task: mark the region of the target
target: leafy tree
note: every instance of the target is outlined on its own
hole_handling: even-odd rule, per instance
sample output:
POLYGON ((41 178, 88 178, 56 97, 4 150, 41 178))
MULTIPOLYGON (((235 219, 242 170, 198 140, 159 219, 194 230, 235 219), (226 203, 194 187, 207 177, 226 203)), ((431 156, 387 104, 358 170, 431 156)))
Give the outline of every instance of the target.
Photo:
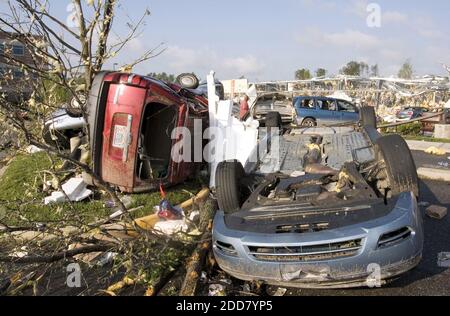
POLYGON ((161 72, 163 73, 149 73, 148 76, 152 77, 159 80, 171 83, 175 82, 176 79, 174 75, 172 74, 168 74, 165 72, 161 72))
POLYGON ((359 76, 361 72, 361 66, 359 62, 353 61, 349 61, 340 71, 340 73, 345 75, 352 76, 359 76))
POLYGON ((345 75, 352 76, 367 76, 369 73, 369 66, 368 64, 364 62, 350 61, 340 70, 340 73, 345 75))
POLYGON ((404 79, 412 79, 413 75, 413 67, 410 60, 409 59, 405 61, 401 67, 398 73, 398 77, 404 79))
POLYGON ((298 80, 307 80, 312 78, 310 71, 308 69, 302 68, 304 69, 300 69, 295 72, 295 78, 298 80))
POLYGON ((315 73, 316 73, 316 77, 322 77, 326 76, 327 72, 327 70, 323 68, 318 68, 315 73))
POLYGON ((370 75, 373 77, 375 77, 379 76, 379 68, 378 64, 373 65, 371 67, 371 71, 370 75))

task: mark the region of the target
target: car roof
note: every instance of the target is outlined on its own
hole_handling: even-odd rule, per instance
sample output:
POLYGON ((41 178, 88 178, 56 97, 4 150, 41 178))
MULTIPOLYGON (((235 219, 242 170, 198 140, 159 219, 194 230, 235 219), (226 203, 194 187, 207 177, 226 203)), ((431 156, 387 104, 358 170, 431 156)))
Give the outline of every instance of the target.
POLYGON ((341 101, 350 102, 342 99, 330 97, 314 96, 298 96, 294 98, 294 100, 303 99, 307 99, 322 100, 326 100, 341 101))

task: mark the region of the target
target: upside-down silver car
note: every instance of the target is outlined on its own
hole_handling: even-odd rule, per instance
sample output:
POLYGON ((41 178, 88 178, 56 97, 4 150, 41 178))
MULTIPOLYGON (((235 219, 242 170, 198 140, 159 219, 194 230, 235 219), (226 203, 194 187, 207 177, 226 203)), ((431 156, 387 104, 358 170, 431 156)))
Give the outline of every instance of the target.
POLYGON ((225 161, 219 164, 216 174, 216 194, 220 209, 215 218, 213 230, 213 250, 219 266, 225 271, 236 278, 249 281, 261 281, 269 284, 305 288, 336 288, 370 286, 374 280, 381 284, 417 266, 422 257, 423 239, 422 219, 417 203, 419 189, 416 168, 410 151, 403 139, 396 135, 382 136, 377 132, 375 114, 372 108, 361 108, 361 122, 352 126, 298 129, 293 129, 285 133, 269 132, 272 148, 259 158, 256 168, 247 175, 239 161, 225 161), (274 149, 275 137, 278 137, 279 148, 274 149))

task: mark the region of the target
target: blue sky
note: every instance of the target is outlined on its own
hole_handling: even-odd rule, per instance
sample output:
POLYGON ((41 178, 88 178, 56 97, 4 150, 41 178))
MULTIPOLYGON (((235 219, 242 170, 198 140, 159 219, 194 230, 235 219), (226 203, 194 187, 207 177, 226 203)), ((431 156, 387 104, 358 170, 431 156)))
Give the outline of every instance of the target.
MULTIPOLYGON (((165 72, 177 74, 181 72, 193 71, 203 77, 211 69, 215 69, 219 78, 233 78, 243 75, 252 80, 291 80, 296 69, 305 67, 314 70, 320 66, 335 74, 349 60, 365 61, 370 64, 378 63, 382 76, 396 74, 403 61, 410 57, 417 75, 432 74, 447 75, 439 62, 450 63, 450 0, 421 1, 415 0, 380 1, 304 0, 228 0, 224 1, 202 0, 121 0, 121 7, 117 12, 115 30, 119 33, 126 20, 126 14, 135 20, 148 7, 152 14, 148 18, 142 36, 134 42, 114 60, 120 64, 126 63, 146 50, 163 42, 166 50, 162 55, 137 66, 136 72, 165 72), (369 28, 366 21, 368 15, 367 6, 372 1, 381 7, 381 28, 369 28)), ((54 12, 62 18, 66 15, 66 7, 70 0, 50 0, 54 12)))

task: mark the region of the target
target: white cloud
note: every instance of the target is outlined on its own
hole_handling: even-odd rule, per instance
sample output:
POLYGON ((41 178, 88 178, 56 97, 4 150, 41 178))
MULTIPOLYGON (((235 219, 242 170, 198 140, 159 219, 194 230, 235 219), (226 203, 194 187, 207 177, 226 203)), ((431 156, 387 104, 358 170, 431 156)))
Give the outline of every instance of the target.
POLYGON ((334 33, 324 34, 324 38, 327 44, 332 44, 338 46, 351 47, 355 47, 365 49, 371 49, 376 47, 380 45, 380 41, 377 37, 355 30, 347 30, 340 33, 334 33))
POLYGON ((349 29, 342 32, 324 32, 317 28, 307 28, 297 37, 297 41, 307 47, 310 46, 318 47, 331 46, 342 48, 353 48, 365 50, 373 49, 379 46, 381 42, 378 38, 372 35, 356 30, 349 29))
POLYGON ((399 24, 403 24, 408 22, 409 18, 407 14, 396 11, 387 11, 382 13, 382 23, 392 24, 395 23, 399 24))
POLYGON ((175 46, 170 46, 165 53, 164 58, 168 58, 168 65, 174 73, 178 73, 192 71, 202 73, 207 73, 211 70, 215 70, 220 77, 234 77, 244 75, 248 76, 261 74, 265 66, 255 56, 248 54, 241 56, 223 56, 216 51, 206 47, 198 49, 194 49, 175 46))

